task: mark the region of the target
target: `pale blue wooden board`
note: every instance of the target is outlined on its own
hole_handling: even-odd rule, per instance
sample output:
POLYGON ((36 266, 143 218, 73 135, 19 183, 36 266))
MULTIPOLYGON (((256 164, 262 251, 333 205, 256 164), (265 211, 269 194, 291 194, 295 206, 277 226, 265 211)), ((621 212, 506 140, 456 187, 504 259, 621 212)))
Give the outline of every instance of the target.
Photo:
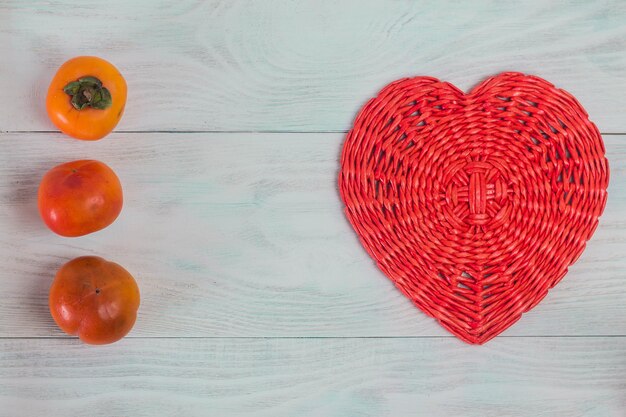
POLYGON ((575 94, 604 132, 626 132, 623 115, 626 110, 626 1, 604 1, 572 0, 507 2, 499 1, 393 1, 351 0, 272 1, 132 0, 86 1, 76 0, 0 0, 0 88, 4 98, 0 103, 0 130, 51 130, 41 103, 53 71, 65 60, 78 54, 99 54, 118 65, 129 81, 128 109, 119 129, 128 130, 159 130, 312 131, 347 130, 357 109, 383 86, 397 78, 412 75, 429 75, 448 80, 465 89, 494 74, 507 69, 538 74, 575 94))
MULTIPOLYGON (((132 336, 370 336, 440 336, 448 334, 403 297, 369 259, 343 215, 336 184, 339 154, 344 134, 231 134, 218 133, 176 134, 115 134, 97 143, 76 142, 57 134, 19 134, 0 134, 0 147, 11 152, 0 152, 0 247, 4 271, 0 276, 0 287, 6 296, 0 303, 0 336, 62 336, 48 315, 46 299, 52 273, 70 258, 88 253, 103 255, 123 264, 138 277, 143 294, 142 309, 132 336), (49 232, 38 217, 35 199, 39 178, 55 164, 88 156, 109 163, 120 176, 126 191, 125 207, 119 220, 103 231, 80 239, 63 239, 49 232)), ((623 290, 626 246, 626 224, 623 218, 626 200, 626 164, 626 135, 605 137, 613 174, 609 202, 598 230, 587 250, 562 283, 505 335, 626 335, 626 294, 623 290)))
POLYGON ((403 298, 369 260, 342 215, 335 184, 341 142, 359 106, 389 80, 413 74, 435 75, 467 89, 482 79, 505 69, 539 74, 575 94, 604 133, 626 133, 626 3, 621 1, 438 2, 380 1, 291 1, 113 0, 108 2, 0 0, 0 133, 0 160, 0 416, 158 416, 162 415, 373 416, 626 416, 626 294, 624 290, 626 239, 626 135, 604 135, 612 171, 609 203, 598 230, 579 262, 541 304, 500 337, 483 347, 470 347, 452 337, 403 298), (143 295, 138 324, 126 340, 109 347, 87 347, 63 335, 52 323, 46 308, 47 290, 54 270, 66 260, 85 253, 103 255, 121 263, 137 276, 143 295), (117 64, 129 80, 129 103, 119 131, 100 143, 80 143, 52 133, 43 106, 46 86, 56 66, 77 54, 100 54, 117 64), (123 216, 112 227, 88 237, 68 240, 50 234, 38 219, 34 200, 38 179, 52 165, 83 156, 107 161, 120 175, 127 193, 123 216))
POLYGON ((472 417, 623 417, 626 404, 626 345, 619 338, 504 338, 482 347, 468 346, 455 339, 245 339, 127 339, 116 345, 94 349, 69 340, 2 340, 0 347, 6 353, 0 357, 0 416, 146 417, 165 416, 210 416, 325 417, 334 416, 409 417, 455 416, 472 417))

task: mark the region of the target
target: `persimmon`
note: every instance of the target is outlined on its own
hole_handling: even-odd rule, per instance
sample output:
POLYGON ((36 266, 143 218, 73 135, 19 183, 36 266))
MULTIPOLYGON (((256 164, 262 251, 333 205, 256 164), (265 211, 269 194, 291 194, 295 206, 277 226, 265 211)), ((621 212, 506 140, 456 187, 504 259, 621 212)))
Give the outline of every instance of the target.
POLYGON ((41 217, 47 226, 57 234, 67 237, 77 237, 98 231, 108 226, 116 220, 122 210, 123 202, 123 195, 121 183, 113 170, 104 163, 93 160, 80 160, 62 164, 53 168, 45 174, 40 184, 38 194, 38 204, 41 217))
POLYGON ((49 292, 49 306, 52 317, 63 331, 71 335, 76 335, 84 342, 90 344, 106 344, 115 342, 127 335, 135 323, 140 302, 140 293, 136 282, 132 275, 120 265, 95 256, 86 256, 72 260, 61 267, 56 275, 49 292))
POLYGON ((68 135, 81 140, 97 140, 102 138, 112 131, 122 117, 125 107, 127 95, 127 86, 124 78, 114 65, 103 59, 92 56, 80 56, 71 59, 63 64, 58 70, 51 82, 47 94, 46 107, 49 118, 61 131, 68 135))

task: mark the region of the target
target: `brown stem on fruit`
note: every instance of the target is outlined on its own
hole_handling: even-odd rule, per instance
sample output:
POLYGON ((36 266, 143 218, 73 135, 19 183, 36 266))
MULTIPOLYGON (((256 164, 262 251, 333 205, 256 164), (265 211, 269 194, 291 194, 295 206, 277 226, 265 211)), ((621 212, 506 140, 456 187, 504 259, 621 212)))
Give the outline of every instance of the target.
POLYGON ((86 107, 102 110, 109 108, 112 103, 112 98, 108 89, 103 87, 102 83, 98 78, 91 76, 87 76, 67 84, 64 88, 64 92, 71 97, 70 101, 74 108, 78 110, 82 110, 86 107))

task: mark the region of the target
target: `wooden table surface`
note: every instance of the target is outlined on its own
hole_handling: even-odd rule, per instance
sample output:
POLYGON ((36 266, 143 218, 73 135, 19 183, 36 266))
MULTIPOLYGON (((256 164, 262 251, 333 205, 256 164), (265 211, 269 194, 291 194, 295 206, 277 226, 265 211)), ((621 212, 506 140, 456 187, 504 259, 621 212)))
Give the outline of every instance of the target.
POLYGON ((0 416, 151 416, 390 416, 511 416, 626 417, 626 1, 444 2, 336 0, 287 1, 193 0, 0 0, 0 416), (388 82, 408 75, 432 75, 467 89, 491 75, 508 69, 540 75, 577 96, 603 134, 612 171, 608 204, 597 231, 579 262, 539 306, 486 346, 468 346, 450 335, 403 297, 368 258, 343 215, 336 184, 338 158, 344 136, 360 106, 388 82), (143 299, 135 329, 119 343, 102 347, 87 346, 61 332, 48 314, 47 291, 57 268, 70 258, 87 254, 100 255, 122 264, 137 277, 143 299), (116 132, 98 143, 77 142, 56 132, 44 113, 46 88, 56 68, 72 55, 100 55, 117 65, 130 85, 127 111, 116 132), (39 221, 35 195, 41 175, 53 165, 79 158, 101 159, 116 171, 124 184, 126 205, 118 221, 102 232, 73 240, 54 235, 39 221))

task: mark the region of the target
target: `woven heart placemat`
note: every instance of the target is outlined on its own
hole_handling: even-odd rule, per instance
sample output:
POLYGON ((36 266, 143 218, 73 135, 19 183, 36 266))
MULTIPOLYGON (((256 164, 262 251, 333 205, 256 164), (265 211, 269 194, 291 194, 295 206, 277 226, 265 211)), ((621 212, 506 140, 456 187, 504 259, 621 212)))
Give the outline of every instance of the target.
POLYGON ((517 73, 502 73, 485 81, 467 94, 448 83, 429 77, 418 77, 399 80, 388 85, 360 111, 345 141, 341 161, 339 185, 347 216, 364 247, 380 268, 409 299, 453 334, 468 343, 482 344, 504 331, 545 297, 549 289, 555 286, 581 254, 594 231, 606 203, 609 169, 601 136, 583 108, 573 96, 539 77, 517 73))

